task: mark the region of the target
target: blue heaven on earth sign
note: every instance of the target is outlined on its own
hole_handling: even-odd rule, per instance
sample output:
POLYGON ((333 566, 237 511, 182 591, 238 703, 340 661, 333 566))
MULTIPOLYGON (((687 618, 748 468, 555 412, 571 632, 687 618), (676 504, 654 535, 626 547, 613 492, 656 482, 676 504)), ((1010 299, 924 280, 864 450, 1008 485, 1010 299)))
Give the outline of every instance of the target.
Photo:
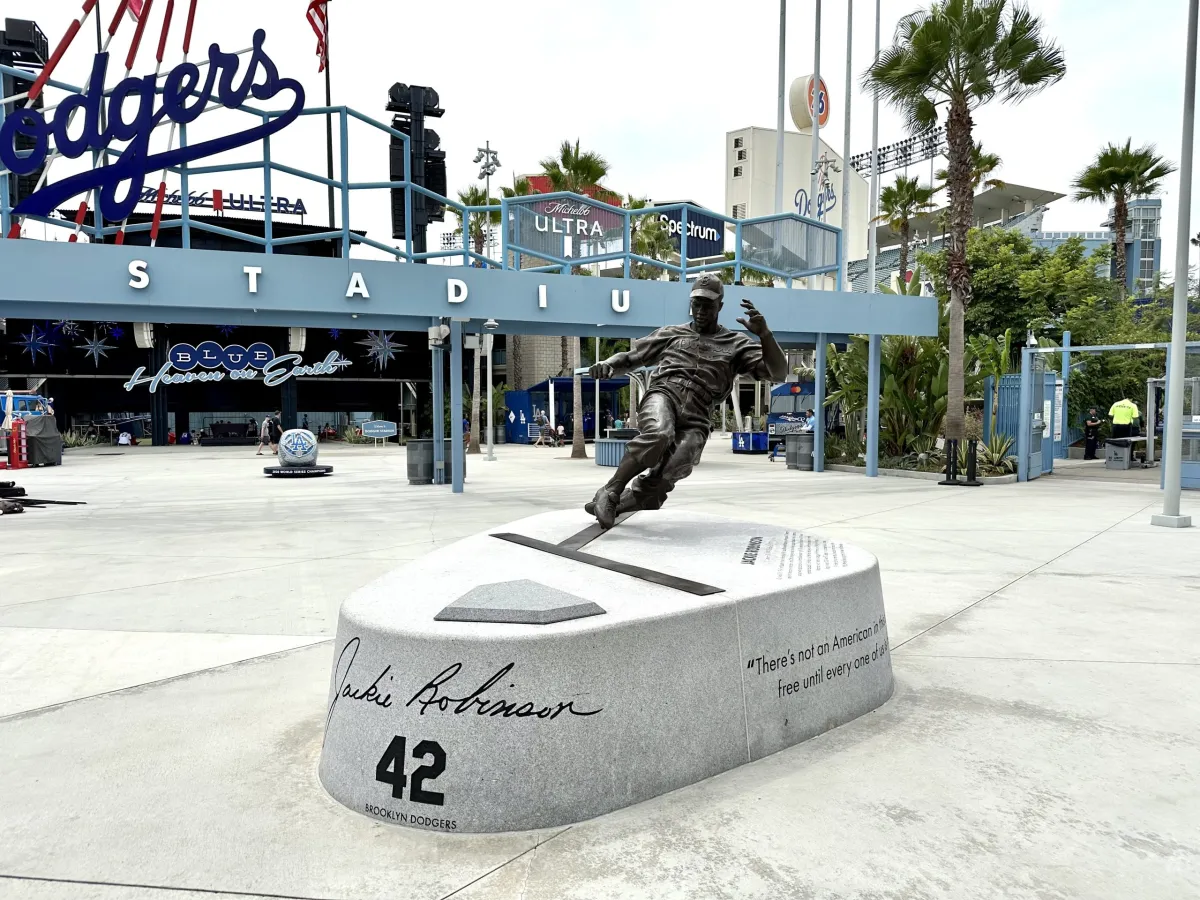
POLYGON ((294 352, 277 356, 269 345, 258 341, 248 347, 233 344, 223 347, 213 341, 205 341, 196 346, 184 343, 176 344, 169 349, 167 362, 153 375, 145 375, 146 368, 140 366, 124 385, 126 391, 147 384, 152 394, 161 385, 223 381, 227 377, 231 380, 256 380, 261 373, 265 387, 274 387, 294 377, 329 375, 351 365, 351 361, 332 350, 322 362, 304 366, 302 357, 294 352))
POLYGON ((263 49, 265 30, 254 32, 252 52, 239 80, 239 55, 222 52, 216 43, 209 48, 208 71, 201 87, 201 67, 188 61, 176 66, 166 76, 161 88, 162 104, 156 109, 159 76, 129 77, 118 83, 109 96, 105 118, 101 113, 109 56, 107 52, 96 54, 85 93, 68 95, 54 110, 49 122, 40 109, 22 108, 9 113, 0 129, 0 164, 18 176, 33 173, 48 160, 52 135, 55 152, 74 160, 91 151, 104 152, 112 141, 128 142, 114 162, 81 172, 50 184, 24 198, 13 210, 14 214, 46 217, 71 197, 96 189, 98 210, 105 220, 124 221, 140 201, 146 174, 193 161, 256 142, 289 126, 303 109, 305 94, 299 81, 280 77, 275 64, 263 49), (152 154, 148 146, 155 127, 166 118, 182 126, 196 120, 206 109, 214 94, 222 106, 236 110, 250 97, 265 102, 290 89, 292 102, 281 115, 246 130, 152 154), (84 112, 84 125, 76 137, 69 134, 71 119, 77 110, 84 112), (33 150, 18 152, 15 146, 19 137, 32 140, 33 150), (116 196, 122 184, 127 184, 123 197, 116 196), (132 117, 126 117, 126 105, 134 109, 132 117), (126 102, 135 97, 136 105, 126 102))

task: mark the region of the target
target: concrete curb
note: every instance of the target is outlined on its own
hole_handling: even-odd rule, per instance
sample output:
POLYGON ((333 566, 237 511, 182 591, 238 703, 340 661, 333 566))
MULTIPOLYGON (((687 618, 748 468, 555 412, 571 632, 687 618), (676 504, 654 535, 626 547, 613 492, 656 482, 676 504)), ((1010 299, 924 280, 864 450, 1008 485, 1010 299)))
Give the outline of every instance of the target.
MULTIPOLYGON (((944 474, 908 470, 886 469, 882 468, 878 470, 880 476, 898 477, 939 482, 944 479, 944 474)), ((1018 479, 1017 473, 1007 475, 980 477, 979 481, 985 484, 1003 484, 1016 483, 1018 479)), ((842 464, 827 464, 825 467, 826 471, 831 471, 862 474, 865 467, 842 464)))

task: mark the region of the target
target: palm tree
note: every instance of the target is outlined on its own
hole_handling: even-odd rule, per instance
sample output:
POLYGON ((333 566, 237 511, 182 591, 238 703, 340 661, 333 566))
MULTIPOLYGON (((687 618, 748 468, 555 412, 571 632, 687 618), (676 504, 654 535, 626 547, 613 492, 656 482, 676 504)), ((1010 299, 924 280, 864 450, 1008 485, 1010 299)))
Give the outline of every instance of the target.
POLYGON ((1010 327, 1001 335, 995 339, 982 335, 973 335, 969 343, 971 351, 978 361, 981 374, 992 377, 992 420, 994 424, 998 413, 1001 377, 1013 371, 1013 333, 1010 327))
MULTIPOLYGON (((465 206, 489 207, 487 211, 468 213, 467 234, 476 254, 483 255, 489 221, 494 227, 502 222, 498 199, 487 196, 485 189, 474 184, 458 192, 458 199, 465 206)), ((481 376, 481 350, 478 346, 474 351, 473 370, 473 387, 471 394, 468 453, 480 454, 480 418, 481 376)), ((463 231, 462 214, 452 210, 459 220, 458 233, 463 231)), ((477 260, 473 264, 478 267, 484 265, 477 260)))
POLYGON ((1002 0, 941 0, 900 20, 892 46, 886 49, 867 72, 864 85, 898 107, 906 116, 910 130, 918 134, 936 125, 940 107, 946 107, 949 205, 952 231, 946 257, 950 285, 946 438, 961 440, 965 433, 964 384, 964 315, 971 296, 971 275, 966 262, 966 245, 972 217, 973 111, 994 98, 1014 103, 1060 80, 1066 72, 1062 51, 1042 35, 1042 21, 1025 7, 1002 0))
MULTIPOLYGON (((518 335, 510 335, 508 339, 507 351, 508 365, 508 374, 515 384, 524 384, 525 337, 518 335)), ((527 196, 537 193, 527 178, 515 178, 512 187, 502 186, 501 190, 504 197, 508 199, 527 196)), ((510 250, 504 265, 511 267, 515 266, 516 253, 510 250)), ((503 227, 508 228, 508 222, 503 227)))
MULTIPOLYGON (((981 185, 990 188, 1005 188, 1005 182, 1001 180, 987 177, 1002 165, 1002 160, 996 153, 984 152, 981 141, 973 141, 971 160, 971 179, 974 193, 978 191, 981 185)), ((940 190, 944 189, 949 179, 948 169, 939 169, 935 174, 935 179, 938 183, 935 189, 940 190)))
POLYGON ((604 199, 613 195, 619 204, 620 198, 599 184, 608 173, 609 164, 601 155, 592 151, 582 151, 578 138, 572 147, 570 140, 564 140, 559 147, 558 155, 545 158, 540 163, 544 174, 549 180, 555 191, 569 191, 580 195, 591 188, 597 198, 604 199))
MULTIPOLYGON (((568 139, 561 142, 557 156, 544 158, 540 164, 555 191, 566 191, 581 194, 590 189, 599 199, 607 200, 614 197, 620 203, 620 198, 605 189, 600 183, 608 173, 609 165, 601 155, 592 151, 582 151, 578 138, 573 146, 568 139)), ((573 372, 573 410, 571 459, 587 459, 583 426, 583 409, 582 380, 578 372, 573 372)), ((580 338, 564 338, 562 346, 564 362, 569 359, 573 370, 579 369, 581 355, 580 338)))
MULTIPOLYGON (((494 210, 474 212, 469 214, 468 237, 471 241, 476 254, 483 255, 489 221, 492 226, 498 226, 502 220, 499 199, 488 196, 484 188, 476 185, 472 185, 458 192, 458 199, 464 206, 495 207, 494 210)), ((451 210, 460 222, 454 233, 463 233, 462 214, 452 208, 451 210)), ((473 265, 479 267, 484 264, 475 260, 473 265)))
POLYGON ((527 178, 522 177, 515 179, 512 187, 502 186, 501 190, 505 198, 510 198, 531 195, 537 193, 527 178))
POLYGON ((1153 145, 1146 145, 1135 150, 1131 146, 1131 138, 1122 147, 1110 143, 1100 151, 1095 160, 1080 173, 1072 184, 1076 200, 1093 200, 1113 203, 1113 216, 1115 275, 1123 296, 1126 291, 1126 272, 1127 266, 1125 241, 1129 199, 1136 196, 1147 196, 1158 192, 1163 178, 1175 171, 1175 166, 1157 155, 1153 145))
MULTIPOLYGON (((651 215, 643 216, 639 228, 632 235, 633 251, 639 256, 660 261, 667 261, 675 250, 674 242, 666 223, 651 215)), ((662 268, 645 263, 634 263, 632 274, 635 279, 657 279, 664 273, 662 268)))
POLYGON ((909 247, 911 242, 911 221, 915 216, 931 207, 934 187, 920 185, 919 180, 901 175, 897 177, 895 183, 882 189, 879 195, 880 214, 872 221, 877 222, 886 222, 892 230, 899 233, 901 238, 899 265, 901 280, 907 279, 909 247))

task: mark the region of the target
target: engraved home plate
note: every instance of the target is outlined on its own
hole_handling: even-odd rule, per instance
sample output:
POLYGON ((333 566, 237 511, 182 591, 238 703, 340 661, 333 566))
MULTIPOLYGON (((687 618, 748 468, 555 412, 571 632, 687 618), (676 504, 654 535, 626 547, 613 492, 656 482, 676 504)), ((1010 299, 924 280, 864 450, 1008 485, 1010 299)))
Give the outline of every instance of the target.
POLYGON ((465 539, 397 569, 348 598, 340 612, 319 777, 328 791, 348 807, 384 821, 446 832, 504 831, 563 825, 636 803, 772 753, 868 712, 891 696, 892 676, 878 566, 873 556, 857 547, 789 529, 665 509, 638 513, 566 557, 550 550, 578 535, 591 521, 582 511, 543 514, 465 539), (542 623, 546 611, 595 606, 603 613, 542 623), (504 615, 506 609, 529 622, 463 621, 504 615), (500 533, 524 537, 526 543, 495 539, 500 533), (689 591, 688 584, 710 585, 712 593, 689 591))

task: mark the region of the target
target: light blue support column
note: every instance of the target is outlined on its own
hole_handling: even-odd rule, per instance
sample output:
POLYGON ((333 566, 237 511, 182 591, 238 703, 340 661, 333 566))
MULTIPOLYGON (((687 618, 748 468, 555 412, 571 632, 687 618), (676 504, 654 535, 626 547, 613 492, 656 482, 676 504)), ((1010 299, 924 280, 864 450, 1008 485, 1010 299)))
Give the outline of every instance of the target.
MULTIPOLYGON (((181 245, 183 249, 190 249, 190 221, 189 188, 188 166, 187 162, 183 162, 180 167, 181 205, 181 245)), ((180 148, 187 148, 187 124, 181 124, 179 129, 180 133, 180 148)))
MULTIPOLYGON (((1170 383, 1171 349, 1168 345, 1164 362, 1163 401, 1163 432, 1160 447, 1160 459, 1164 462, 1160 467, 1160 490, 1165 490, 1167 439, 1167 421, 1172 412, 1172 400, 1169 388, 1170 383)), ((1148 409, 1144 411, 1148 428, 1153 428, 1155 424, 1155 410, 1148 409)), ((1182 455, 1182 445, 1178 451, 1182 455)), ((1182 405, 1179 410, 1182 414, 1182 405)))
POLYGON ((509 226, 508 211, 508 199, 502 196, 500 201, 501 209, 501 233, 500 237, 501 249, 501 270, 507 270, 510 268, 508 261, 508 230, 509 226))
POLYGON ((1063 334, 1062 345, 1064 352, 1060 354, 1061 358, 1061 375, 1063 384, 1061 409, 1058 413, 1062 422, 1062 438, 1058 458, 1068 459, 1068 431, 1069 427, 1068 406, 1068 397, 1070 362, 1071 331, 1067 330, 1063 334))
POLYGON ((866 457, 866 476, 875 478, 878 474, 879 434, 879 413, 881 390, 880 380, 881 358, 881 336, 873 333, 869 336, 868 353, 867 426, 866 457))
MULTIPOLYGON (((440 485, 445 483, 445 466, 444 443, 445 438, 444 411, 443 350, 434 347, 431 351, 431 378, 432 396, 434 483, 440 485)), ((435 326, 441 324, 437 317, 431 321, 435 326)))
POLYGON ((681 274, 680 281, 686 284, 687 278, 687 207, 683 206, 680 210, 680 256, 681 274))
POLYGON ((462 361, 462 323, 456 320, 451 320, 450 404, 451 416, 452 489, 452 493, 462 493, 465 458, 464 438, 462 412, 463 406, 462 361))
POLYGON ((995 386, 994 376, 985 376, 983 391, 984 401, 982 423, 982 440, 985 445, 990 442, 993 428, 993 402, 995 386))
POLYGON ((740 221, 735 223, 735 248, 734 252, 735 256, 734 273, 735 281, 741 281, 742 277, 742 265, 741 261, 742 245, 742 224, 740 221))
POLYGON ((348 160, 348 118, 347 111, 344 106, 340 111, 340 137, 341 203, 343 258, 350 259, 350 239, 349 218, 350 214, 348 160))
POLYGON ((815 357, 815 409, 816 421, 814 425, 814 454, 813 467, 815 472, 824 472, 825 416, 824 410, 826 389, 826 372, 827 336, 823 333, 818 333, 815 357))
POLYGON ((1029 475, 1028 471, 1031 433, 1030 428, 1032 373, 1032 353, 1028 348, 1022 348, 1019 394, 1019 406, 1017 430, 1018 482, 1027 482, 1029 475))
POLYGON ((840 229, 836 234, 836 249, 838 264, 838 270, 836 274, 836 290, 840 292, 843 290, 843 272, 846 268, 842 261, 843 251, 843 241, 842 232, 840 229))
POLYGON ((624 252, 623 265, 623 277, 630 278, 630 254, 633 250, 631 242, 631 212, 627 210, 624 212, 623 225, 623 248, 624 252))
MULTIPOLYGON (((264 190, 264 237, 266 242, 264 248, 265 254, 273 255, 273 228, 272 209, 273 205, 270 137, 269 135, 263 138, 263 168, 264 190)), ((264 114, 263 119, 265 125, 269 125, 270 117, 264 114)))

